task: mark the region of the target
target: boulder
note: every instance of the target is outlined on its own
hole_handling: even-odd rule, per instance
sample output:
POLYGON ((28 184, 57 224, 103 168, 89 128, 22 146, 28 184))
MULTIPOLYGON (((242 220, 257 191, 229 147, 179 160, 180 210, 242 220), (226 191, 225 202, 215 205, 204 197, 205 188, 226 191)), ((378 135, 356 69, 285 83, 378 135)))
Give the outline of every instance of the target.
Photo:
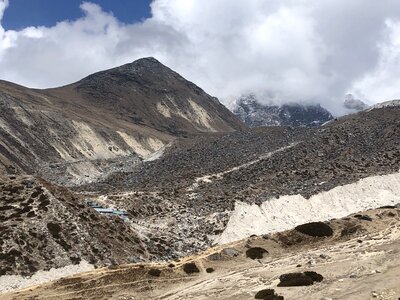
POLYGON ((303 286, 307 286, 311 285, 315 282, 320 282, 323 280, 323 276, 315 272, 311 271, 305 271, 307 272, 299 273, 301 272, 283 274, 279 277, 280 281, 279 285, 278 283, 278 287, 303 286))
POLYGON ((259 247, 252 247, 246 251, 246 257, 253 259, 261 259, 263 258, 265 253, 268 253, 268 251, 263 248, 259 247))
POLYGON ((277 294, 276 294, 274 289, 263 289, 256 293, 255 298, 255 299, 272 300, 284 300, 284 297, 277 294))
POLYGON ((195 263, 186 263, 183 265, 183 269, 186 274, 188 274, 199 273, 200 271, 196 265, 195 263))
POLYGON ((310 222, 312 223, 308 223, 295 227, 295 230, 306 235, 314 237, 329 237, 333 235, 333 231, 331 227, 328 225, 322 222, 310 222))
POLYGON ((159 277, 161 274, 161 270, 157 269, 150 269, 148 272, 148 273, 150 276, 159 277))
POLYGON ((206 272, 209 273, 211 273, 215 271, 215 269, 210 267, 208 268, 206 268, 206 272))

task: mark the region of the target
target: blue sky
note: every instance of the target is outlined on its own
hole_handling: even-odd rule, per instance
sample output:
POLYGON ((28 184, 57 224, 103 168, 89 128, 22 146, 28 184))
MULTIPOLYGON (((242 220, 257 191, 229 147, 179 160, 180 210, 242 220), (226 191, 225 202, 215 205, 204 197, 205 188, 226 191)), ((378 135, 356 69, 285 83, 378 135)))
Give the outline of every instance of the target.
MULTIPOLYGON (((84 15, 79 6, 84 0, 10 0, 9 6, 5 12, 2 22, 3 27, 6 29, 18 30, 30 26, 45 26, 49 27, 55 25, 57 22, 67 20, 74 20, 84 15)), ((105 12, 112 12, 115 17, 120 21, 126 23, 134 23, 150 17, 150 6, 151 0, 90 0, 90 2, 100 5, 105 12)))

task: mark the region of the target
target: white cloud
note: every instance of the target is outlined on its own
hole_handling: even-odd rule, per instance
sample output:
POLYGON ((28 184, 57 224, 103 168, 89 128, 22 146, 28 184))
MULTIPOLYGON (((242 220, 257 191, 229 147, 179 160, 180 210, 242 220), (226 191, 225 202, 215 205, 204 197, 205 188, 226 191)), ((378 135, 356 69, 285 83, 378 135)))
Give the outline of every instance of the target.
POLYGON ((1 0, 0 3, 0 21, 3 18, 4 12, 6 8, 7 8, 9 4, 8 0, 1 0))
MULTIPOLYGON (((268 0, 221 0, 215 1, 187 0, 154 0, 152 4, 152 17, 141 23, 131 24, 121 24, 114 16, 103 11, 96 4, 84 3, 80 6, 85 16, 74 21, 61 22, 52 27, 31 27, 18 31, 4 31, 0 25, 0 78, 35 87, 57 86, 75 81, 93 72, 123 64, 144 56, 153 56, 204 88, 208 92, 221 98, 225 103, 243 93, 257 92, 264 101, 273 100, 278 102, 299 101, 313 101, 320 102, 337 113, 341 112, 344 95, 350 92, 374 102, 390 98, 400 97, 399 72, 400 2, 396 0, 375 1, 355 0, 268 0)), ((0 20, 7 5, 6 1, 0 0, 0 20)))
MULTIPOLYGON (((8 0, 0 0, 0 22, 1 22, 2 19, 4 14, 5 10, 8 6, 9 5, 8 0)), ((1 56, 3 49, 5 41, 3 41, 4 31, 4 30, 0 23, 0 43, 0 58, 1 60, 1 56)))
POLYGON ((374 70, 366 74, 360 80, 356 81, 353 87, 355 92, 359 97, 368 98, 371 103, 380 102, 390 99, 400 99, 400 22, 396 22, 389 20, 386 23, 388 39, 379 45, 380 51, 378 63, 374 70))

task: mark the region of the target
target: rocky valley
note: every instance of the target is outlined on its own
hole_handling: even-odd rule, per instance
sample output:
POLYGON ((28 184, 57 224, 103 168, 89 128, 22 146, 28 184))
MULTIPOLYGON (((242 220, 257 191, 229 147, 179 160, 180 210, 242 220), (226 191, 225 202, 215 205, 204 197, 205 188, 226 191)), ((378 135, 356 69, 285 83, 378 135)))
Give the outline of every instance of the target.
POLYGON ((242 103, 241 120, 216 99, 153 58, 144 58, 123 66, 93 74, 75 83, 62 87, 42 90, 25 88, 8 82, 0 82, 0 294, 0 299, 306 299, 398 299, 399 250, 400 156, 400 107, 398 101, 390 101, 350 115, 335 118, 320 106, 303 107, 293 105, 265 109, 247 123, 249 101, 242 103))

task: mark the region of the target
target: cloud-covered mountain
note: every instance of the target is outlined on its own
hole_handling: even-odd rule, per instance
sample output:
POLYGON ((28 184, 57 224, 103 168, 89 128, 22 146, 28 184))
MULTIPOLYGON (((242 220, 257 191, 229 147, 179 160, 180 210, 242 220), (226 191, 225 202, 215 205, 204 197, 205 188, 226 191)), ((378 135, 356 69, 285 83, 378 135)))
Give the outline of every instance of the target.
POLYGON ((239 98, 233 111, 248 127, 273 126, 319 126, 333 118, 330 112, 318 104, 310 104, 306 105, 294 103, 279 105, 273 104, 269 105, 260 103, 255 95, 251 94, 240 98, 239 98))

